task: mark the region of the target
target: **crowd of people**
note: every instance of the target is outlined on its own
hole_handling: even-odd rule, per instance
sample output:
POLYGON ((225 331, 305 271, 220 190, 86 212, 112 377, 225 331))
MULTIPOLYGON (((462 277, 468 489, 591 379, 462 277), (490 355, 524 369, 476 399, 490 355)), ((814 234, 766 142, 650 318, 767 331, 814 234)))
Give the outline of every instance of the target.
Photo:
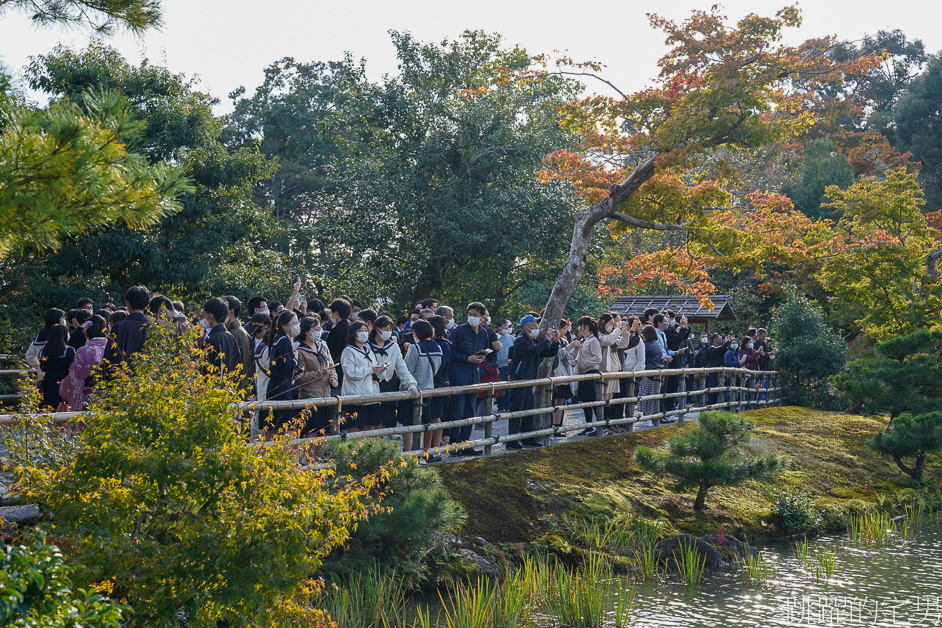
MULTIPOLYGON (((484 394, 474 393, 434 397, 413 404, 423 390, 482 383, 536 379, 541 363, 552 358, 551 376, 708 367, 739 367, 757 371, 768 370, 775 355, 765 329, 750 329, 742 338, 694 331, 685 316, 649 308, 638 316, 608 312, 600 316, 556 321, 541 338, 541 312, 528 312, 516 324, 504 318, 494 320, 482 302, 468 303, 458 324, 454 309, 431 298, 418 302, 408 316, 365 308, 357 299, 342 295, 329 302, 303 297, 299 278, 289 299, 284 303, 255 295, 244 304, 234 296, 213 297, 188 316, 184 304, 136 285, 127 291, 123 308, 107 302, 96 310, 92 299, 82 298, 72 310, 50 309, 25 358, 36 372, 44 406, 61 411, 82 411, 99 378, 135 359, 154 324, 181 332, 190 327, 198 330, 204 370, 235 378, 246 399, 285 401, 341 396, 361 396, 394 391, 410 391, 412 400, 343 404, 342 429, 351 432, 397 426, 459 420, 484 414, 484 394)), ((652 395, 663 379, 659 409, 669 422, 689 408, 698 390, 720 387, 722 374, 692 375, 670 374, 666 377, 641 377, 635 394, 652 395)), ((294 426, 305 436, 326 432, 329 409, 322 407, 312 411, 284 408, 258 412, 250 421, 252 438, 294 426)), ((606 379, 598 386, 593 382, 557 385, 553 391, 553 426, 562 425, 566 404, 630 396, 626 380, 606 379)), ((439 446, 471 440, 472 425, 446 430, 427 430, 414 441, 411 434, 402 435, 403 450, 422 453, 422 462, 437 462, 439 446)), ((497 411, 517 412, 536 408, 533 386, 497 391, 497 411)), ((533 416, 508 419, 508 432, 522 437, 505 442, 508 449, 542 446, 541 440, 522 436, 535 430, 533 416)), ((626 404, 612 404, 603 408, 608 419, 624 419, 626 404)), ((718 403, 720 391, 699 394, 698 405, 718 403)), ((636 415, 654 414, 655 400, 638 403, 636 415)), ((465 446, 454 454, 469 456, 482 455, 481 449, 465 446)), ((756 388, 763 384, 759 375, 745 383, 756 388)), ((594 421, 592 408, 583 408, 586 422, 594 421)), ((579 434, 597 434, 592 426, 579 434)))

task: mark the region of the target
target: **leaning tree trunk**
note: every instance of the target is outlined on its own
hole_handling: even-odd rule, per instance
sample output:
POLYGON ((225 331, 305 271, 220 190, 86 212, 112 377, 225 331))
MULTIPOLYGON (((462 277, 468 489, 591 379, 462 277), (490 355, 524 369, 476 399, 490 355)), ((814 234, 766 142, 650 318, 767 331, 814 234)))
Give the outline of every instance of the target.
POLYGON ((919 481, 922 479, 925 464, 926 452, 918 452, 915 457, 915 466, 912 468, 907 467, 899 456, 894 457, 894 461, 900 469, 914 480, 919 481))
MULTIPOLYGON (((616 213, 621 204, 639 189, 641 185, 653 176, 655 172, 656 155, 649 158, 634 169, 627 179, 620 184, 612 186, 609 196, 591 207, 577 214, 567 260, 551 291, 540 326, 540 339, 544 338, 549 328, 558 326, 568 303, 584 273, 594 230, 599 223, 608 218, 617 217, 621 219, 630 218, 616 213)), ((552 401, 552 388, 546 385, 540 385, 535 388, 535 401, 542 407, 548 407, 552 401)), ((553 356, 543 360, 538 371, 538 377, 543 378, 548 377, 552 369, 553 356)), ((551 414, 539 415, 537 429, 548 429, 551 419, 551 414)), ((647 223, 642 226, 656 229, 661 227, 647 223)), ((543 437, 544 446, 549 443, 549 437, 543 437)), ((635 221, 639 226, 646 221, 635 221)))

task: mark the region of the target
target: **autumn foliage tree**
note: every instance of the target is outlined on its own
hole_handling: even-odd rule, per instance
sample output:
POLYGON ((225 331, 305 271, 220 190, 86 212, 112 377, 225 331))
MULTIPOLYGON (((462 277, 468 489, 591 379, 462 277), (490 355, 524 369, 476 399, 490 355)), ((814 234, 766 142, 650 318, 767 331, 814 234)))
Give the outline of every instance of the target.
MULTIPOLYGON (((576 217, 568 258, 547 303, 544 327, 558 319, 584 272, 594 228, 609 223, 621 228, 683 233, 681 246, 647 261, 649 270, 669 262, 700 281, 684 282, 684 291, 708 294, 701 253, 706 250, 716 259, 735 268, 737 263, 716 244, 724 235, 738 241, 737 226, 755 223, 750 216, 723 214, 730 206, 730 197, 722 192, 737 179, 735 169, 723 154, 773 144, 803 132, 817 121, 815 86, 870 68, 880 60, 876 54, 836 62, 826 54, 837 42, 829 37, 809 40, 796 47, 779 43, 784 29, 801 25, 799 9, 790 5, 769 18, 749 14, 731 28, 716 8, 695 12, 682 25, 652 14, 651 25, 664 31, 670 50, 660 61, 661 72, 651 87, 630 95, 593 96, 568 104, 564 124, 581 138, 580 145, 550 155, 540 176, 545 180, 561 178, 571 181, 587 205, 576 217)), ((769 247, 795 245, 792 256, 797 258, 807 236, 815 246, 826 237, 813 225, 795 216, 790 204, 772 194, 751 199, 757 216, 768 215, 765 228, 753 231, 769 247)), ((552 69, 547 59, 543 72, 599 78, 600 63, 580 64, 561 58, 552 69)), ((771 257, 765 252, 753 257, 764 262, 771 257)), ((737 241, 736 250, 745 248, 737 241)))

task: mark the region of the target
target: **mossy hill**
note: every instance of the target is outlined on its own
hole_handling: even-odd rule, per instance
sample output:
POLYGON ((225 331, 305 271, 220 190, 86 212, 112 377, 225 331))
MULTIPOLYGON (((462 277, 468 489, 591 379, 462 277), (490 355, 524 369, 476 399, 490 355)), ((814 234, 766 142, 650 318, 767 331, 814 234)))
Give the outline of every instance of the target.
MULTIPOLYGON (((547 448, 441 466, 438 471, 451 495, 464 506, 468 516, 461 533, 465 538, 481 537, 492 542, 518 542, 536 539, 553 519, 565 516, 604 518, 630 514, 662 520, 679 532, 701 535, 719 531, 749 540, 782 534, 771 512, 771 491, 792 490, 809 492, 824 515, 824 527, 841 527, 847 513, 875 506, 888 507, 911 500, 916 492, 907 477, 900 473, 892 461, 873 452, 866 445, 867 438, 885 425, 885 419, 811 410, 797 407, 778 407, 747 412, 756 425, 749 448, 756 452, 770 452, 787 457, 789 465, 771 484, 751 481, 735 487, 711 488, 704 511, 696 514, 692 508, 695 491, 677 492, 670 477, 660 477, 643 470, 632 457, 639 444, 660 449, 672 435, 694 427, 692 422, 644 431, 557 445, 547 448)), ((927 460, 926 482, 935 486, 942 477, 942 463, 937 455, 927 460)))

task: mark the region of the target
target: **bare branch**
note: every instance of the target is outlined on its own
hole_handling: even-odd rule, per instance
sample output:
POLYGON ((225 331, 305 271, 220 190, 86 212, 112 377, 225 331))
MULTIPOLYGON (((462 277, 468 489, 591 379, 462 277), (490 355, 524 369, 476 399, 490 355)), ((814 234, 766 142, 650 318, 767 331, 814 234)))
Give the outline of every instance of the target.
POLYGON ((642 229, 668 231, 680 231, 685 229, 691 223, 689 221, 677 224, 662 224, 647 220, 639 219, 629 215, 618 212, 614 212, 611 216, 613 218, 642 229))

